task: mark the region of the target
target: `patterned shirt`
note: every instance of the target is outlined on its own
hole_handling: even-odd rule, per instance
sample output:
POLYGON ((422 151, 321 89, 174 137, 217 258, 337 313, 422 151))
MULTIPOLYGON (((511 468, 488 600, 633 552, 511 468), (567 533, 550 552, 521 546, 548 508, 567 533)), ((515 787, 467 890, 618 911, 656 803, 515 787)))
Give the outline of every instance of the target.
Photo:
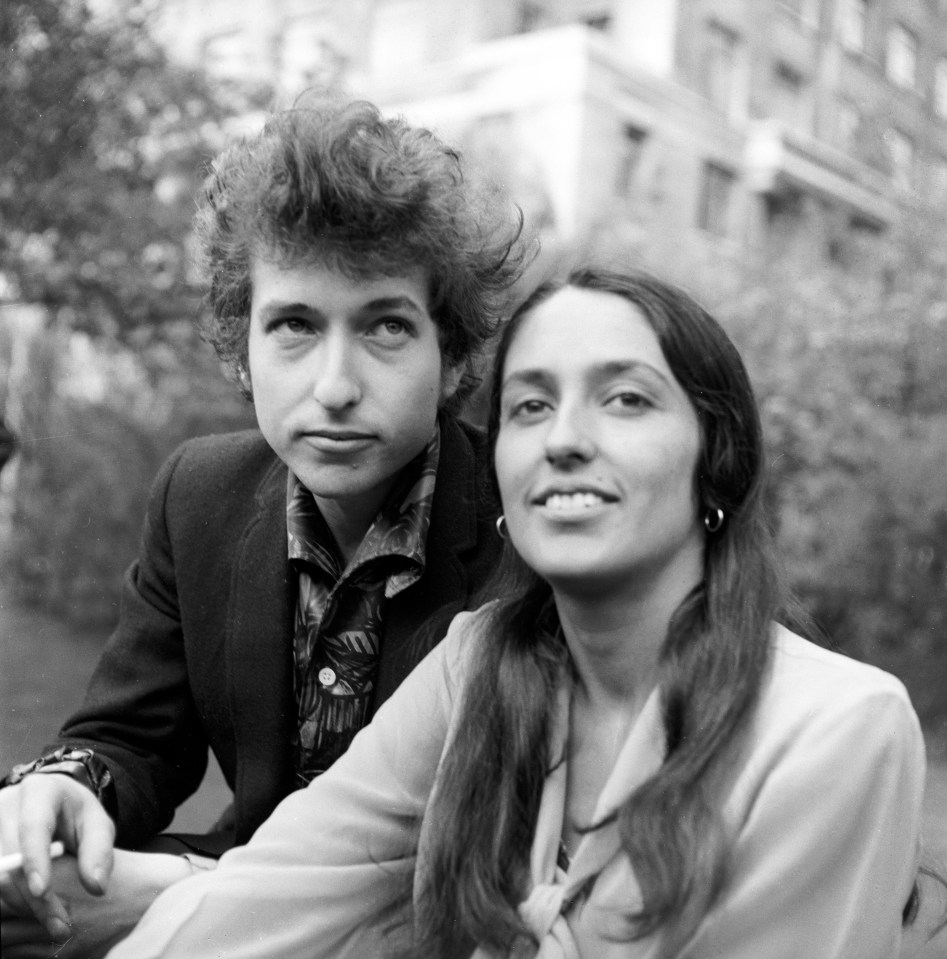
POLYGON ((329 767, 346 750, 357 731, 365 724, 373 695, 387 600, 417 581, 424 571, 426 542, 440 449, 439 427, 426 447, 404 470, 348 564, 344 565, 312 494, 290 473, 287 494, 287 521, 289 557, 299 576, 294 647, 297 730, 294 744, 297 785, 302 786, 329 767))

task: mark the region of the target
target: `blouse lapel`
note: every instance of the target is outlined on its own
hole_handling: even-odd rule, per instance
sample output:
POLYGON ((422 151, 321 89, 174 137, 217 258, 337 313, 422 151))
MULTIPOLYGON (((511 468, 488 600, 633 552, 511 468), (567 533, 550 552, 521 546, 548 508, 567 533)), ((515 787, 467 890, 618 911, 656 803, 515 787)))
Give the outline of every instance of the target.
POLYGON ((655 774, 663 762, 664 739, 660 713, 660 696, 656 687, 651 693, 628 735, 597 802, 593 822, 605 824, 588 832, 583 836, 567 874, 567 898, 574 896, 610 862, 622 850, 616 813, 636 789, 655 774))
POLYGON ((553 732, 553 756, 561 758, 546 778, 531 852, 530 869, 532 887, 529 895, 520 907, 520 915, 540 942, 539 957, 557 959, 578 955, 578 949, 563 913, 568 911, 570 905, 622 850, 615 813, 633 792, 657 771, 663 761, 664 743, 660 713, 660 696, 655 688, 629 733, 597 803, 594 821, 603 825, 586 833, 580 842, 574 858, 565 871, 556 866, 564 821, 568 770, 566 757, 571 693, 570 683, 564 681, 559 688, 553 732))

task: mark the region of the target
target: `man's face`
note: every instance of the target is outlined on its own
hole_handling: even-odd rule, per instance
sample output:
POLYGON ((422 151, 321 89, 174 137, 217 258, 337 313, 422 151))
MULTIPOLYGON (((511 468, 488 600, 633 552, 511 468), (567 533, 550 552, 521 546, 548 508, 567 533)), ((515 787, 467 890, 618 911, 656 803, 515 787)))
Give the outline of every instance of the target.
POLYGON ((318 263, 286 265, 257 256, 251 266, 252 300, 248 347, 250 375, 257 419, 263 435, 287 466, 313 494, 338 539, 337 524, 367 530, 401 469, 424 448, 433 433, 439 404, 456 390, 460 371, 443 367, 437 327, 429 312, 427 278, 422 270, 404 275, 354 279, 318 263))

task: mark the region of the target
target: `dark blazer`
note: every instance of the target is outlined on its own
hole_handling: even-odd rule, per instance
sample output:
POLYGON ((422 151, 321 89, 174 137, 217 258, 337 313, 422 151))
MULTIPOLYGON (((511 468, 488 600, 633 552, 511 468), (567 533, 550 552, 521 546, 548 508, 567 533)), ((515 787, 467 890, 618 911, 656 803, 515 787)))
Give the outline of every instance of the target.
MULTIPOLYGON (((129 568, 124 581, 119 622, 94 673, 83 706, 63 727, 59 743, 91 748, 109 766, 114 782, 113 809, 119 845, 134 847, 147 841, 170 823, 176 807, 199 787, 211 747, 234 794, 234 827, 225 835, 191 845, 214 852, 246 840, 292 787, 291 743, 295 718, 292 670, 292 643, 296 584, 287 559, 286 468, 257 431, 188 440, 163 465, 151 493, 138 560, 129 568)), ((486 452, 481 434, 445 415, 441 420, 441 451, 422 579, 389 601, 374 706, 386 699, 430 647, 443 635, 451 615, 469 606, 495 565, 500 548, 486 470, 486 452)))

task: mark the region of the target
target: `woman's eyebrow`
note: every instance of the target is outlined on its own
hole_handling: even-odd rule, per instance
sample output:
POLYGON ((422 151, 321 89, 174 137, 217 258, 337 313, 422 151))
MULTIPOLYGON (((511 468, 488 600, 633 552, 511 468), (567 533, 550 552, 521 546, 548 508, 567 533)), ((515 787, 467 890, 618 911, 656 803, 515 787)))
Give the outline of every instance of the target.
POLYGON ((607 379, 629 373, 643 371, 657 377, 666 384, 670 385, 670 380, 666 374, 649 362, 635 359, 621 360, 606 361, 591 368, 589 376, 599 379, 607 379))
POLYGON ((509 386, 514 385, 541 387, 548 387, 553 381, 554 377, 547 371, 540 368, 527 368, 514 371, 504 378, 501 385, 501 391, 509 386))
MULTIPOLYGON (((644 371, 658 378, 666 384, 671 385, 668 376, 650 363, 640 360, 631 359, 627 360, 610 360, 592 365, 586 372, 586 378, 594 383, 633 372, 644 371)), ((555 379, 551 372, 541 368, 525 368, 512 372, 503 379, 502 388, 512 385, 521 385, 541 387, 548 387, 555 379)))

